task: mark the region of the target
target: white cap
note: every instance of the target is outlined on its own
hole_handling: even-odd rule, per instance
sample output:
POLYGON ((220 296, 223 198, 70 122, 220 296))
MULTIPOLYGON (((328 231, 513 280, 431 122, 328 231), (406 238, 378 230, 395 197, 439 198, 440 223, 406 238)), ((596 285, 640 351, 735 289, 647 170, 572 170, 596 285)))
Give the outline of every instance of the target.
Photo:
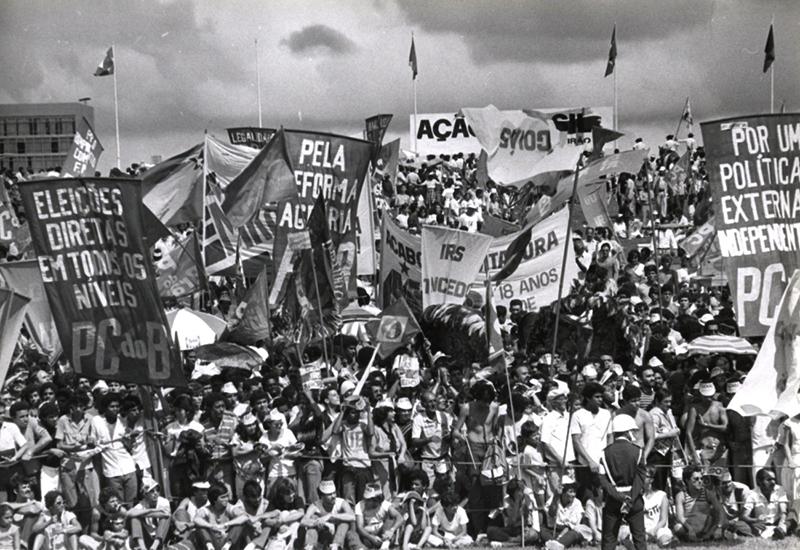
POLYGON ((413 407, 411 402, 407 397, 402 397, 397 400, 395 404, 395 408, 401 410, 412 410, 413 407))
POLYGON ((714 321, 714 317, 711 313, 706 313, 699 318, 698 321, 701 326, 705 326, 708 322, 712 322, 714 321))
POLYGON ((699 393, 705 397, 710 397, 716 394, 716 388, 713 382, 703 382, 699 384, 699 393))
POLYGON ((344 380, 341 384, 340 389, 340 394, 343 396, 347 393, 355 390, 356 386, 352 381, 348 380, 344 380))
POLYGON ((109 390, 109 386, 107 384, 104 380, 99 380, 92 386, 92 391, 99 390, 103 391, 107 391, 109 390))
POLYGON ((283 422, 285 419, 284 415, 276 408, 272 408, 268 417, 268 421, 276 421, 283 422))
POLYGON ((151 477, 144 477, 142 481, 142 488, 145 493, 150 491, 159 487, 159 484, 151 477))
POLYGON ((587 378, 593 379, 597 378, 598 374, 596 367, 592 363, 586 364, 582 370, 582 375, 587 378))
POLYGON ((649 359, 649 360, 647 364, 651 367, 659 367, 664 366, 664 364, 658 357, 654 356, 649 359))
POLYGON ((337 491, 334 482, 331 480, 324 480, 320 482, 318 488, 320 493, 325 494, 333 494, 337 491))
POLYGON ((224 394, 235 395, 239 393, 239 392, 236 388, 232 382, 227 382, 222 386, 221 391, 224 394))
POLYGON ((631 416, 624 414, 620 414, 615 417, 612 422, 612 429, 613 433, 622 433, 630 431, 634 431, 639 429, 635 421, 631 416))

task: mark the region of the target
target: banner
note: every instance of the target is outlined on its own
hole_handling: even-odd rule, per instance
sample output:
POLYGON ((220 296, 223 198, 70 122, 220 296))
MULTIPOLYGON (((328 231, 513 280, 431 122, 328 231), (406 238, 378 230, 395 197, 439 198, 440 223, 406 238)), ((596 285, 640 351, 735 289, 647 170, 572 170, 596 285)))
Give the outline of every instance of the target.
POLYGON ((358 202, 357 229, 356 233, 357 243, 357 275, 375 275, 375 243, 374 220, 372 200, 372 194, 369 185, 362 185, 361 191, 358 202))
MULTIPOLYGON (((419 155, 435 154, 472 153, 477 155, 481 149, 480 142, 464 117, 458 116, 458 108, 448 113, 419 113, 415 119, 413 113, 409 117, 409 144, 416 144, 419 155)), ((549 141, 554 148, 557 144, 577 146, 582 149, 592 150, 592 127, 604 124, 609 127, 613 118, 613 108, 605 106, 594 107, 530 109, 523 110, 528 114, 541 113, 549 119, 550 132, 549 141)))
POLYGON ((0 388, 4 384, 17 342, 23 322, 25 309, 29 299, 10 290, 0 289, 0 323, 2 323, 3 330, 0 334, 0 388))
POLYGON ((376 154, 380 152, 384 136, 393 116, 392 114, 379 114, 365 119, 365 134, 366 140, 372 143, 376 152, 376 154))
POLYGON ((186 384, 176 346, 172 343, 166 317, 157 294, 150 252, 143 241, 141 185, 139 181, 127 179, 82 178, 24 182, 18 187, 27 216, 45 290, 64 350, 78 376, 161 386, 178 386, 186 384))
POLYGON ((480 231, 485 234, 497 237, 519 232, 521 227, 511 222, 487 213, 484 216, 484 222, 480 231))
POLYGON ((545 157, 552 148, 550 127, 546 116, 540 113, 535 113, 531 116, 522 111, 500 111, 493 104, 481 109, 461 109, 487 156, 487 168, 489 177, 495 182, 501 184, 513 183, 531 177, 534 172, 534 165, 545 157))
POLYGON ((382 226, 381 237, 379 302, 384 310, 399 299, 404 298, 412 310, 418 312, 422 312, 422 293, 421 289, 422 273, 421 241, 419 235, 412 235, 400 228, 387 212, 382 219, 382 226))
POLYGON ((285 254, 288 247, 288 234, 305 230, 309 214, 319 194, 324 197, 327 210, 326 216, 338 263, 344 275, 347 290, 340 305, 345 308, 351 295, 355 296, 357 267, 356 263, 357 249, 356 233, 358 198, 368 169, 372 145, 367 141, 331 134, 287 130, 285 136, 290 164, 294 171, 298 197, 278 202, 276 218, 276 234, 274 248, 274 261, 276 274, 275 287, 283 288, 287 282, 284 276, 277 275, 289 272, 294 262, 294 254, 285 254))
POLYGON ((13 209, 10 204, 4 203, 0 205, 0 243, 8 248, 10 254, 17 255, 21 255, 30 248, 31 242, 29 226, 26 222, 20 222, 13 209), (12 245, 17 250, 13 251, 12 245))
POLYGON ((447 304, 463 304, 468 292, 482 265, 493 238, 487 235, 428 225, 422 227, 422 272, 423 310, 432 305, 447 304))
POLYGON ((55 362, 63 350, 59 339, 56 325, 46 296, 40 271, 36 260, 0 263, 0 276, 4 282, 5 287, 30 298, 25 314, 25 325, 29 336, 36 347, 40 352, 48 356, 51 363, 55 362))
POLYGON ((783 114, 739 117, 702 123, 701 127, 707 156, 707 170, 713 192, 717 239, 733 297, 736 318, 741 336, 764 336, 774 320, 778 304, 786 285, 786 280, 800 265, 800 114, 783 114))
POLYGON ((82 116, 77 127, 73 142, 62 165, 61 173, 65 176, 79 177, 84 176, 93 176, 100 156, 104 149, 87 120, 82 116))
POLYGON ((192 233, 181 241, 173 240, 171 249, 167 250, 155 264, 156 281, 159 297, 179 297, 189 295, 199 291, 204 287, 204 275, 200 261, 201 253, 196 233, 192 233))
POLYGON ((612 228, 613 224, 610 218, 607 207, 609 201, 605 179, 600 181, 577 187, 577 192, 583 214, 589 227, 605 227, 612 228))
POLYGON ((229 140, 232 145, 236 145, 245 146, 258 149, 263 148, 270 140, 277 130, 270 128, 246 127, 227 128, 229 140))
MULTIPOLYGON (((493 285, 493 303, 508 306, 513 299, 522 300, 524 310, 530 311, 549 305, 558 298, 558 288, 565 243, 567 247, 567 259, 562 297, 567 296, 573 282, 578 276, 579 271, 572 243, 566 243, 568 216, 566 208, 543 220, 533 227, 530 242, 521 262, 512 275, 503 281, 493 285)), ((505 264, 505 254, 510 244, 520 233, 516 233, 495 239, 486 256, 486 265, 489 269, 489 274, 492 278, 505 264)))

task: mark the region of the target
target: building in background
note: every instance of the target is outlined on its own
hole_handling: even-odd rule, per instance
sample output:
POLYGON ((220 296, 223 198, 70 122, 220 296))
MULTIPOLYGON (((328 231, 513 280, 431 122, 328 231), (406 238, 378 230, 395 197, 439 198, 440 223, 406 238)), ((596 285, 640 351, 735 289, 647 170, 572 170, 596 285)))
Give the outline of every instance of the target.
POLYGON ((60 168, 70 148, 78 121, 83 117, 94 127, 94 108, 84 103, 67 103, 0 104, 0 169, 16 169, 24 167, 35 172, 43 169, 60 168))

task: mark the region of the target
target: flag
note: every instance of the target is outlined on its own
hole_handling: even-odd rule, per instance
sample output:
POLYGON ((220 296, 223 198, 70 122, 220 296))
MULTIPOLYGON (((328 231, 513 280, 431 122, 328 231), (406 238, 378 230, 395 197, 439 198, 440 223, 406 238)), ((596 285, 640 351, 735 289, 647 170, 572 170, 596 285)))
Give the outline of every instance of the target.
POLYGON ((144 204, 164 225, 173 226, 182 223, 194 223, 202 219, 203 197, 203 144, 198 144, 193 147, 166 160, 145 171, 142 175, 142 199, 144 204))
POLYGON ((201 253, 197 235, 194 231, 185 239, 176 241, 173 248, 165 252, 159 260, 154 263, 156 276, 156 280, 159 296, 164 297, 179 297, 192 294, 205 287, 205 279, 201 259, 201 253))
POLYGON ((685 121, 689 126, 693 126, 693 116, 691 110, 690 101, 689 97, 687 97, 684 109, 681 118, 681 120, 685 121))
POLYGON ((515 272, 524 257, 531 240, 533 225, 530 225, 520 233, 509 245, 505 254, 505 262, 503 266, 492 278, 492 282, 499 282, 505 280, 515 272))
POLYGON ((237 343, 243 345, 255 345, 264 340, 270 340, 270 314, 267 302, 268 296, 268 271, 264 269, 248 289, 243 299, 236 308, 233 326, 221 336, 221 340, 237 343))
POLYGON ((24 323, 29 336, 38 351, 48 356, 51 363, 55 363, 62 350, 55 321, 48 302, 38 263, 35 259, 0 264, 0 278, 3 282, 3 287, 26 296, 30 296, 30 301, 26 309, 24 323))
POLYGON ((772 65, 775 60, 775 48, 773 30, 773 25, 770 25, 770 27, 764 51, 765 54, 763 66, 763 72, 766 73, 772 65))
POLYGON ((115 70, 114 63, 114 55, 113 46, 108 49, 104 58, 100 64, 99 64, 94 73, 94 76, 104 76, 113 75, 115 70))
POLYGON ((604 128, 600 126, 594 126, 592 129, 592 145, 593 147, 592 158, 595 159, 602 157, 602 151, 605 144, 611 142, 615 141, 625 135, 617 131, 604 128))
POLYGON ((297 197, 297 188, 287 149, 284 130, 281 128, 240 174, 233 179, 225 190, 225 198, 221 206, 233 228, 239 228, 256 218, 260 209, 270 203, 297 197))
POLYGON ((422 332, 416 319, 404 298, 400 298, 382 311, 380 319, 370 320, 367 324, 367 330, 378 345, 378 355, 382 358, 388 357, 400 348, 411 343, 416 335, 422 332))
POLYGON ((417 55, 416 57, 415 45, 413 35, 412 37, 412 41, 409 56, 409 65, 411 69, 412 73, 412 80, 415 80, 418 74, 417 55))
POLYGON ((82 116, 77 125, 74 138, 66 157, 62 165, 62 174, 76 177, 85 176, 93 176, 99 157, 103 151, 103 147, 88 121, 82 116))
POLYGON ((13 355, 25 316, 25 308, 30 300, 26 297, 9 290, 4 289, 0 289, 0 319, 3 329, 0 335, 0 388, 4 383, 13 355))
POLYGON ((616 59, 617 55, 616 34, 616 26, 614 25, 612 32, 611 42, 609 51, 607 64, 605 72, 604 77, 608 77, 610 75, 614 72, 616 59))
POLYGON ((795 270, 783 294, 773 322, 769 328, 755 361, 740 389, 734 396, 727 408, 734 410, 745 416, 778 412, 791 418, 800 413, 800 398, 797 393, 800 388, 800 325, 796 322, 800 315, 800 270, 795 270))

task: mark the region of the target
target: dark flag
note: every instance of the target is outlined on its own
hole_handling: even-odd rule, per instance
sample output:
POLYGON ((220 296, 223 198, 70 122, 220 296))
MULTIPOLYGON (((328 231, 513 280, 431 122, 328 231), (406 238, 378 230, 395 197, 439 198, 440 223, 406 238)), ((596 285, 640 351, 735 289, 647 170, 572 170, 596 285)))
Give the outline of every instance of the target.
POLYGON ((20 184, 19 191, 27 216, 44 288, 65 354, 78 377, 160 386, 185 386, 186 382, 178 350, 173 344, 167 319, 158 295, 150 250, 144 239, 141 188, 140 181, 123 178, 70 178, 28 181, 20 184))
POLYGON ((101 63, 99 64, 94 73, 94 76, 106 76, 114 74, 114 55, 113 46, 109 48, 105 56, 101 63))
POLYGON ((273 202, 297 198, 297 189, 294 173, 290 163, 284 131, 282 127, 241 173, 232 180, 225 190, 225 198, 221 206, 233 228, 240 228, 256 218, 262 208, 273 202))
POLYGON ((72 144, 62 165, 62 174, 75 177, 88 176, 93 176, 101 153, 103 152, 103 148, 91 126, 85 118, 81 117, 81 119, 78 123, 72 144))
POLYGON ((182 241, 176 241, 174 248, 166 253, 155 263, 157 287, 160 297, 179 297, 192 294, 206 287, 198 236, 198 235, 194 232, 182 241))
POLYGON ((269 293, 268 286, 268 273, 265 268, 248 289, 243 299, 239 304, 236 310, 234 323, 231 329, 221 336, 221 340, 237 343, 243 345, 255 345, 264 340, 270 340, 270 322, 269 317, 270 313, 267 302, 269 293))
POLYGON ((764 51, 765 54, 763 66, 763 72, 766 73, 769 69, 775 60, 775 48, 773 30, 773 25, 770 25, 770 27, 764 51))
POLYGON ((162 162, 145 171, 142 175, 142 200, 149 210, 165 225, 170 226, 182 223, 193 223, 202 219, 203 197, 203 145, 199 144, 162 162))
POLYGON ((604 77, 608 77, 610 75, 614 72, 616 59, 617 55, 616 34, 616 26, 614 25, 612 32, 611 42, 609 51, 607 64, 605 72, 604 77))
POLYGON ((3 331, 0 335, 0 387, 4 383, 9 368, 25 317, 25 309, 30 300, 26 297, 9 290, 4 289, 0 289, 0 322, 2 322, 3 331))
POLYGON ((379 346, 378 355, 382 358, 390 357, 399 348, 410 344, 415 336, 421 332, 421 328, 404 298, 401 298, 383 310, 379 320, 370 320, 367 325, 367 330, 379 346))
POLYGON ((682 112, 681 120, 685 121, 689 126, 693 126, 693 116, 691 110, 690 100, 688 96, 687 98, 683 113, 682 112))
POLYGON ((625 135, 624 134, 616 131, 604 128, 600 126, 594 126, 592 129, 592 144, 593 148, 592 157, 594 159, 601 157, 603 148, 606 143, 613 142, 625 135))
POLYGON ((412 41, 409 56, 409 65, 412 71, 412 80, 415 80, 418 74, 417 55, 416 57, 415 45, 413 35, 412 37, 412 41))
POLYGON ((529 225, 526 229, 521 232, 509 245, 505 253, 504 264, 502 268, 492 278, 492 282, 499 282, 505 280, 516 271, 522 260, 531 241, 533 225, 529 225))

